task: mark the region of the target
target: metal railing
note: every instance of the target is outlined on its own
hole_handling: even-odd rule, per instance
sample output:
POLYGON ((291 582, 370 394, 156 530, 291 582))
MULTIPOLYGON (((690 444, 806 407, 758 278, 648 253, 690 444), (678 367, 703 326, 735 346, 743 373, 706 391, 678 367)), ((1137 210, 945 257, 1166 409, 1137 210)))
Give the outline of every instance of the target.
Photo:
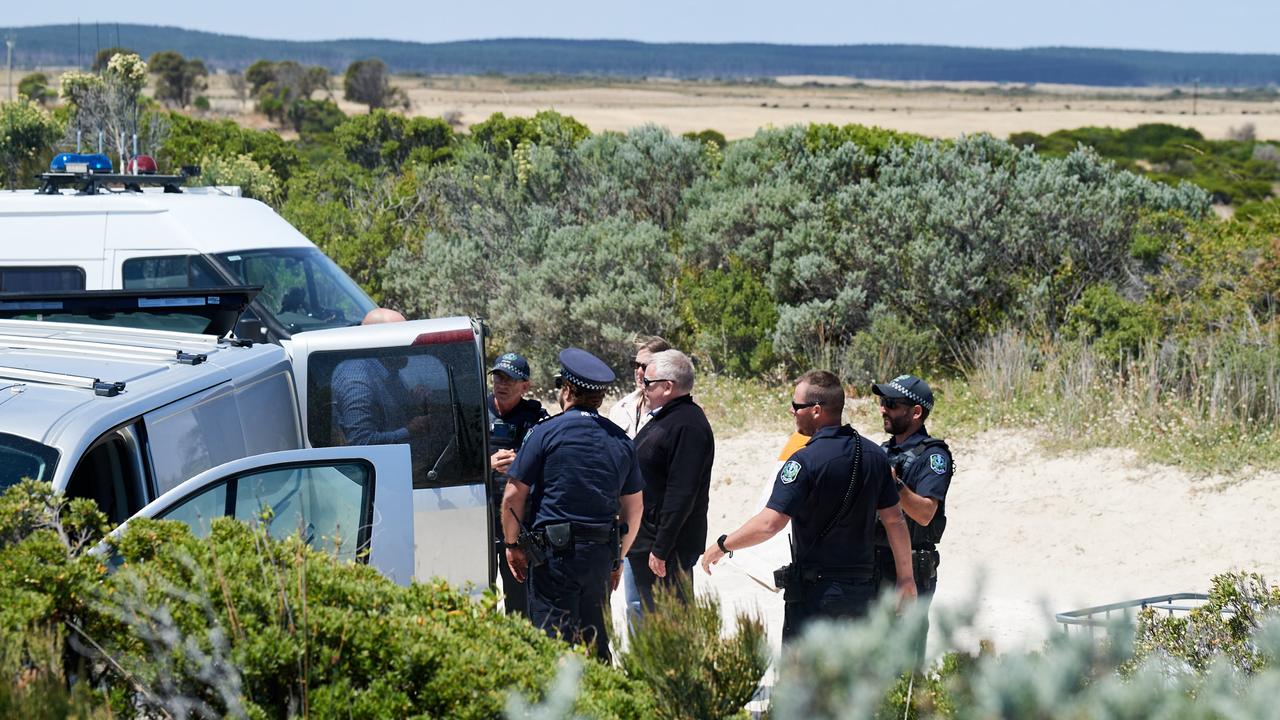
POLYGON ((1170 615, 1178 613, 1186 613, 1202 605, 1208 600, 1208 596, 1202 593, 1182 592, 1148 597, 1096 606, 1059 613, 1055 617, 1056 622, 1062 625, 1064 630, 1069 632, 1072 627, 1093 629, 1106 626, 1113 618, 1113 614, 1122 614, 1127 617, 1132 616, 1136 611, 1148 608, 1165 611, 1170 615))

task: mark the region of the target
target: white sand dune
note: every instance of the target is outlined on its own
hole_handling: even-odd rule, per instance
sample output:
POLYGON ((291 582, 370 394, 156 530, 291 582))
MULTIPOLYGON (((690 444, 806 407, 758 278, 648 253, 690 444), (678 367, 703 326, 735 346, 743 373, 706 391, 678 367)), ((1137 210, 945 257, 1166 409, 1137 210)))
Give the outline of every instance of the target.
MULTIPOLYGON (((1131 450, 1108 449, 1056 455, 1040 449, 1030 432, 1000 431, 951 442, 957 468, 948 499, 948 527, 943 545, 939 590, 933 607, 955 607, 971 600, 981 581, 974 639, 991 640, 999 651, 1038 646, 1053 628, 1052 613, 1122 600, 1181 591, 1206 591, 1212 575, 1231 569, 1255 570, 1274 580, 1280 577, 1280 473, 1270 472, 1228 479, 1197 477, 1179 469, 1142 463, 1131 450)), ((761 507, 786 435, 752 432, 731 437, 721 429, 718 433, 710 512, 711 536, 732 530, 761 507)), ((741 551, 708 576, 696 569, 698 592, 717 592, 727 613, 759 610, 767 621, 774 646, 780 645, 782 598, 753 582, 748 573, 768 583, 774 569, 788 560, 785 532, 761 547, 741 551)), ((614 594, 615 627, 621 627, 622 593, 614 594)))

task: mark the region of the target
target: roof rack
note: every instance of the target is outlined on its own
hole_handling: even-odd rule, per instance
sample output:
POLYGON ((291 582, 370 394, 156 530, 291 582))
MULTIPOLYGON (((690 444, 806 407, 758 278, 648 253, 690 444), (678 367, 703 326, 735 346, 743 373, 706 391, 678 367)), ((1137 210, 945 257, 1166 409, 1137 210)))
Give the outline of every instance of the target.
POLYGON ((126 192, 142 192, 142 186, 162 186, 165 193, 182 193, 182 186, 188 177, 200 175, 199 168, 184 167, 182 173, 178 175, 103 173, 91 171, 79 172, 47 172, 39 176, 42 183, 36 194, 59 194, 65 187, 77 187, 79 195, 93 195, 104 189, 104 185, 115 184, 123 185, 126 192))
POLYGON ((95 395, 107 397, 115 397, 125 389, 126 383, 118 381, 103 381, 97 378, 63 373, 50 372, 0 366, 0 377, 7 379, 81 388, 94 390, 95 395))

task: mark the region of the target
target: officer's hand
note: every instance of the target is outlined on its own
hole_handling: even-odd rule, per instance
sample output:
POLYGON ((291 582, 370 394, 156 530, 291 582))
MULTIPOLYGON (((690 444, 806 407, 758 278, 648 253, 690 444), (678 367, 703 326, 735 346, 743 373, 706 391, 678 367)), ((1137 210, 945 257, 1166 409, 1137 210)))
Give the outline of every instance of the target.
POLYGON ((711 565, 717 564, 724 554, 719 548, 717 543, 712 543, 703 553, 701 561, 701 566, 708 575, 711 575, 711 565))
POLYGON ((917 598, 917 589, 913 578, 900 578, 897 580, 898 600, 898 610, 902 610, 917 598))
POLYGON ((610 592, 616 591, 619 585, 623 572, 623 565, 620 563, 618 568, 611 571, 610 578, 610 592))
POLYGON ((506 557, 508 564, 513 576, 517 581, 522 583, 526 580, 527 566, 527 559, 524 550, 520 548, 508 548, 506 551, 506 557))
POLYGON ((652 553, 650 553, 648 564, 652 572, 658 577, 662 578, 666 577, 666 561, 662 560, 652 553))
POLYGON ((429 427, 429 422, 427 416, 423 415, 419 415, 411 419, 407 426, 408 431, 411 438, 419 438, 425 436, 429 427))
POLYGON ((493 471, 501 473, 507 472, 513 463, 516 455, 515 451, 510 449, 501 449, 496 451, 491 455, 490 462, 490 466, 493 471))

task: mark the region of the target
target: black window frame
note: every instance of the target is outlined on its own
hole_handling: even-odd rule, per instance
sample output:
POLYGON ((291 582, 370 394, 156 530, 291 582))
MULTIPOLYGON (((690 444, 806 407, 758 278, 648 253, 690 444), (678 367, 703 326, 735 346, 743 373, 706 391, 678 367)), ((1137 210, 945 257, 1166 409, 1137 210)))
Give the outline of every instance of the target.
POLYGON ((85 270, 82 266, 76 265, 6 265, 0 267, 0 292, 23 292, 42 293, 76 291, 82 291, 86 289, 87 277, 85 270), (79 286, 72 288, 61 287, 30 290, 7 290, 5 276, 9 273, 23 271, 43 271, 47 273, 60 273, 73 272, 79 276, 79 286))

